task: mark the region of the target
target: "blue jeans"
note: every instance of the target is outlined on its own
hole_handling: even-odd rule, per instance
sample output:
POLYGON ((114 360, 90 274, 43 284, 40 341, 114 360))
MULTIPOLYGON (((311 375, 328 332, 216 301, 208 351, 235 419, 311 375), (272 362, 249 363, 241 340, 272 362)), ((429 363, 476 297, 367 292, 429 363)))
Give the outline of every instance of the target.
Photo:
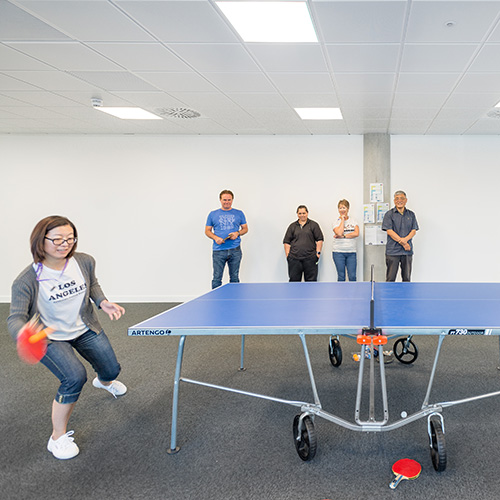
POLYGON ((60 380, 61 384, 55 398, 58 403, 68 404, 76 402, 87 379, 87 375, 85 367, 76 355, 75 350, 91 364, 102 382, 110 382, 116 379, 121 369, 110 343, 104 332, 98 334, 89 330, 77 338, 69 341, 49 341, 47 351, 41 362, 60 380))
POLYGON ((212 289, 221 286, 224 269, 226 262, 227 262, 231 283, 239 283, 239 271, 242 255, 241 247, 239 246, 233 249, 213 251, 213 272, 212 289))
POLYGON ((333 258, 337 271, 338 276, 337 281, 342 282, 346 280, 346 267, 349 281, 356 281, 356 277, 357 261, 356 252, 333 252, 333 258))

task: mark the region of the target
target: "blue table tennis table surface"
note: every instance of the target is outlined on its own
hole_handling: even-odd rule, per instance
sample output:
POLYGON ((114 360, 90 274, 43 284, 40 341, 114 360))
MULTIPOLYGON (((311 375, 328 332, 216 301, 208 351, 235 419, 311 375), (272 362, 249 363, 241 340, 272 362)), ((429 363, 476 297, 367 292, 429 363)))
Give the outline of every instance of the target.
POLYGON ((442 334, 444 330, 461 329, 476 330, 489 330, 481 334, 500 334, 491 330, 500 328, 500 283, 450 283, 396 282, 392 283, 350 282, 314 282, 310 283, 247 283, 227 284, 129 328, 128 334, 132 336, 169 335, 279 334, 316 333, 353 333, 370 325, 370 301, 373 289, 374 303, 374 326, 386 330, 404 333, 411 330, 413 334, 442 334))

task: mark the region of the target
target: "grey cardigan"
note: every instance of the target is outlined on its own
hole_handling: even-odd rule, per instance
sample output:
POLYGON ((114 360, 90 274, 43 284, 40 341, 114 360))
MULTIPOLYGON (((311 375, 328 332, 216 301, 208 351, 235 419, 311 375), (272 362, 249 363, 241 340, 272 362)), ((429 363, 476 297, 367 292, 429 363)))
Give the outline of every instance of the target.
MULTIPOLYGON (((10 334, 15 340, 19 331, 25 323, 37 313, 37 302, 39 285, 33 265, 30 265, 23 270, 15 280, 12 286, 12 292, 10 309, 10 313, 7 321, 10 334)), ((91 300, 99 307, 102 300, 107 300, 101 288, 95 275, 95 261, 93 257, 87 254, 81 253, 75 253, 74 256, 80 268, 87 285, 85 295, 80 312, 82 320, 89 329, 97 333, 102 331, 96 312, 91 300)))

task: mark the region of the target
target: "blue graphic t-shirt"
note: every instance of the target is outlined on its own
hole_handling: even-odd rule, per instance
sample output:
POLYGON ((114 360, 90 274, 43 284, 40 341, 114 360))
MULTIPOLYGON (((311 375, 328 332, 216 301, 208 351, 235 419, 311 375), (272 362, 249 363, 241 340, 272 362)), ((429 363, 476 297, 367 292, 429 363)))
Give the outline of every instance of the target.
MULTIPOLYGON (((225 239, 229 234, 240 230, 241 225, 246 224, 246 219, 244 213, 240 210, 234 208, 230 210, 226 210, 218 209, 213 211, 208 215, 206 225, 212 227, 215 235, 225 239)), ((231 249, 239 246, 241 241, 240 236, 234 240, 228 239, 221 245, 218 245, 214 240, 213 247, 214 251, 231 249)))

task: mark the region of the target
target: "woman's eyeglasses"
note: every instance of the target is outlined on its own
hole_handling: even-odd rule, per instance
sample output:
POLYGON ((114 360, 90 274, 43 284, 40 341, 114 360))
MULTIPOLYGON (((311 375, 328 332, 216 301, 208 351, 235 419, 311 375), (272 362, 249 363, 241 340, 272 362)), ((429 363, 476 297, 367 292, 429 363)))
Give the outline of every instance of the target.
POLYGON ((50 241, 56 246, 60 246, 64 244, 65 242, 70 246, 71 246, 77 242, 77 238, 71 237, 66 239, 60 238, 56 238, 52 239, 47 237, 44 238, 50 241))

